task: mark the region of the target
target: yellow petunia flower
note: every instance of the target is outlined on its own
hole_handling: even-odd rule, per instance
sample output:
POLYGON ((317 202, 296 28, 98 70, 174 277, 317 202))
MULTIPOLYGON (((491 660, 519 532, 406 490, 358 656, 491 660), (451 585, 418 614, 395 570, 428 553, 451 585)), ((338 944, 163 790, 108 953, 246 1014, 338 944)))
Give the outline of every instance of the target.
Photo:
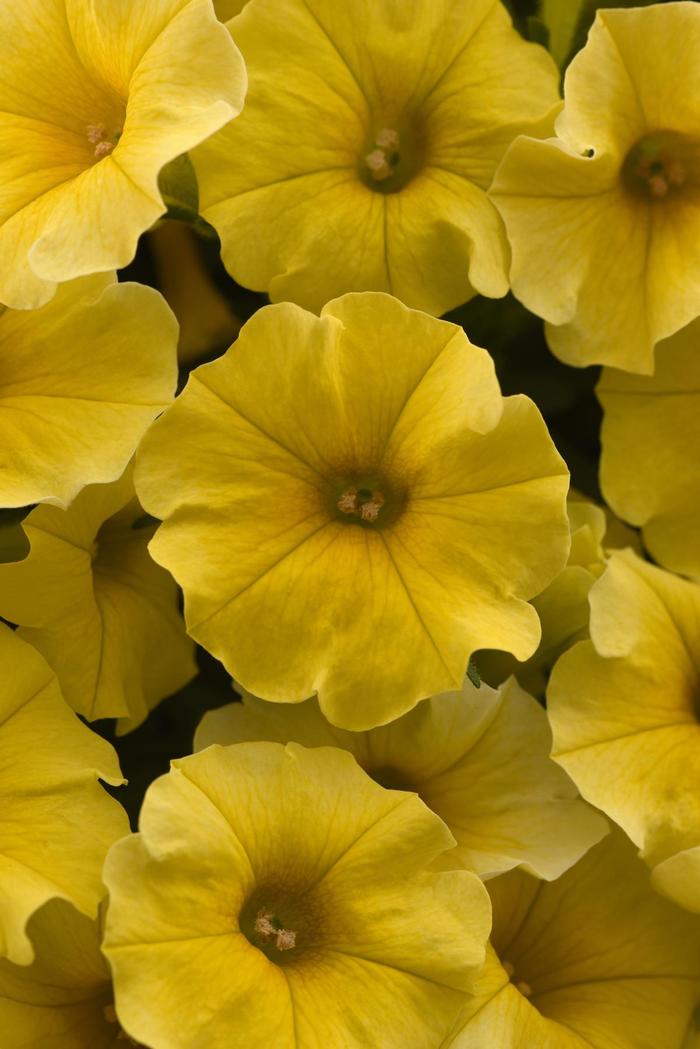
POLYGON ((129 468, 120 480, 109 485, 90 486, 82 491, 66 511, 54 506, 37 506, 22 523, 31 550, 25 560, 0 566, 0 616, 20 626, 18 634, 40 651, 57 675, 65 699, 76 712, 89 719, 119 717, 121 732, 137 727, 160 700, 182 688, 195 674, 194 643, 188 638, 177 605, 177 587, 172 577, 151 559, 147 547, 154 531, 134 495, 132 473, 129 468))
POLYGON ((513 674, 527 691, 543 699, 549 674, 558 657, 575 642, 588 636, 589 610, 588 595, 594 582, 603 572, 608 550, 630 546, 639 551, 640 547, 637 534, 614 517, 609 511, 590 502, 571 489, 567 506, 571 539, 571 548, 566 566, 545 590, 531 601, 542 625, 542 636, 537 651, 524 663, 519 663, 512 655, 495 651, 478 652, 474 659, 481 677, 494 685, 500 684, 513 674))
POLYGON ((446 827, 415 795, 382 789, 364 774, 349 754, 333 748, 307 750, 294 744, 250 743, 213 748, 173 763, 172 771, 149 787, 141 814, 140 833, 118 843, 108 854, 104 875, 111 895, 103 947, 113 969, 118 1012, 131 1036, 154 1045, 299 1049, 326 1046, 432 1049, 448 1030, 482 963, 491 919, 487 893, 476 876, 464 870, 428 871, 429 865, 455 842, 446 827))
POLYGON ((114 749, 80 722, 64 703, 55 677, 40 655, 5 626, 0 624, 0 664, 3 669, 3 687, 0 696, 0 956, 22 965, 32 962, 33 952, 25 927, 30 915, 49 899, 57 897, 69 900, 87 915, 94 916, 103 893, 101 870, 103 856, 111 843, 128 832, 126 812, 99 786, 98 777, 115 786, 123 782, 114 749))
POLYGON ((21 4, 3 4, 0 10, 0 181, 4 189, 0 206, 0 301, 19 309, 36 308, 52 297, 57 284, 82 275, 121 268, 133 258, 138 237, 166 210, 157 183, 161 168, 217 130, 240 111, 247 82, 243 62, 228 33, 215 18, 210 0, 38 0, 28 0, 21 4))
POLYGON ((80 913, 66 901, 53 899, 37 910, 27 923, 27 933, 34 947, 35 959, 31 965, 17 965, 0 958, 0 1025, 3 1049, 128 1049, 136 1044, 121 1030, 114 1006, 111 976, 107 962, 100 950, 98 924, 80 913))
POLYGON ((316 311, 335 296, 351 291, 384 290, 425 311, 440 315, 478 292, 497 298, 508 291, 508 250, 502 223, 486 191, 505 150, 519 132, 549 133, 552 107, 558 103, 558 74, 551 58, 541 47, 521 40, 499 0, 369 3, 359 0, 252 0, 229 28, 243 52, 252 82, 243 115, 192 154, 200 185, 202 213, 221 235, 223 263, 240 284, 268 292, 273 301, 290 300, 316 311))
POLYGON ((688 0, 623 10, 599 10, 586 46, 568 67, 565 80, 565 105, 555 124, 557 137, 543 141, 521 136, 514 142, 497 173, 490 194, 505 220, 512 249, 511 285, 518 299, 546 320, 548 341, 555 355, 575 366, 602 363, 633 372, 652 373, 655 344, 690 323, 700 312, 700 130, 698 100, 700 96, 700 6, 688 0))
POLYGON ((579 643, 561 658, 552 674, 548 691, 548 709, 554 737, 553 757, 569 773, 584 797, 612 817, 638 846, 644 859, 652 868, 655 887, 688 908, 700 910, 700 587, 647 563, 629 551, 614 553, 603 576, 591 589, 591 640, 579 643))
POLYGON ((392 720, 429 695, 461 687, 472 650, 498 646, 526 659, 538 645, 539 622, 527 599, 545 587, 563 566, 569 545, 564 501, 568 477, 535 406, 524 396, 502 399, 488 354, 470 344, 460 328, 410 310, 389 296, 370 293, 346 296, 326 306, 320 319, 288 303, 258 311, 225 356, 194 371, 183 394, 150 430, 137 457, 136 484, 144 509, 165 521, 150 545, 151 553, 184 586, 187 628, 255 696, 296 703, 317 692, 324 715, 342 728, 367 729, 392 720))
POLYGON ((0 310, 0 356, 3 362, 0 378, 0 507, 18 507, 46 501, 66 506, 85 484, 115 480, 122 473, 146 427, 173 398, 177 377, 177 324, 159 293, 136 284, 117 284, 114 274, 84 278, 65 284, 50 303, 35 312, 0 310))
POLYGON ((454 1034, 439 1045, 441 1049, 617 1049, 680 1049, 693 1007, 697 1004, 700 969, 700 923, 652 892, 645 867, 634 854, 633 848, 618 831, 588 853, 576 866, 554 883, 539 882, 516 870, 488 883, 493 903, 493 947, 474 997, 467 1002, 454 1034))
POLYGON ((654 558, 670 569, 700 579, 700 323, 700 319, 664 342, 658 348, 654 376, 633 376, 611 369, 605 370, 596 392, 605 412, 602 431, 601 485, 606 499, 619 515, 642 528, 645 544, 654 558))
POLYGON ((413 791, 445 822, 457 841, 457 848, 444 855, 451 864, 458 862, 486 878, 520 865, 534 875, 549 879, 557 878, 607 832, 607 823, 577 798, 575 787, 550 759, 551 735, 544 710, 511 679, 498 692, 483 684, 478 690, 467 680, 462 690, 430 698, 390 725, 357 734, 333 728, 323 716, 315 699, 293 706, 267 703, 251 696, 206 714, 195 735, 195 750, 211 745, 263 740, 286 743, 291 740, 306 746, 334 746, 349 750, 368 775, 385 787, 413 791))

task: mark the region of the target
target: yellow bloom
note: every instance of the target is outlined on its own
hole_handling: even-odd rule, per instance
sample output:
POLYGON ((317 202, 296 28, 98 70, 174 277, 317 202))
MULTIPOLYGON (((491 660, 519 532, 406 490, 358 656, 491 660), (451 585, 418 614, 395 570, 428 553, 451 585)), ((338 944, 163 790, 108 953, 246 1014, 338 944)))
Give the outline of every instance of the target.
POLYGON ((290 300, 317 311, 333 297, 348 291, 389 291, 410 305, 438 315, 466 301, 476 291, 498 298, 507 292, 508 249, 502 224, 485 192, 506 149, 518 132, 547 133, 552 124, 548 114, 558 100, 556 67, 544 49, 521 40, 501 3, 494 0, 369 3, 357 0, 252 0, 230 28, 247 61, 251 84, 243 116, 194 152, 193 158, 200 183, 202 211, 221 236, 223 261, 236 280, 248 287, 268 291, 273 301, 290 300))
POLYGON ((68 283, 45 307, 31 312, 6 310, 0 313, 0 354, 3 363, 0 378, 0 506, 15 507, 46 501, 66 506, 86 483, 113 481, 122 473, 148 423, 172 400, 177 376, 176 354, 177 326, 163 299, 151 289, 134 284, 117 284, 114 275, 98 275, 68 283))
POLYGON ((429 872, 428 865, 455 842, 446 827, 415 795, 385 790, 371 781, 348 754, 333 748, 307 750, 294 744, 248 743, 225 748, 215 747, 173 763, 172 772, 149 787, 141 815, 141 833, 122 840, 108 854, 104 875, 111 894, 104 946, 114 974, 117 1008, 127 1029, 136 1038, 155 1045, 297 1049, 325 1046, 432 1049, 449 1028, 482 963, 490 924, 488 897, 477 877, 464 870, 429 872))
POLYGON ((629 551, 614 553, 603 576, 591 590, 591 640, 579 643, 561 658, 552 674, 548 691, 548 709, 554 737, 553 757, 565 768, 586 798, 610 816, 626 831, 652 869, 655 887, 689 908, 700 912, 700 587, 647 563, 629 551))
POLYGON ((600 362, 642 374, 653 372, 654 344, 688 324, 700 313, 700 141, 697 106, 700 89, 700 6, 684 0, 626 10, 599 10, 587 44, 568 67, 565 82, 565 106, 556 123, 556 138, 541 141, 520 136, 509 150, 493 182, 492 196, 506 223, 513 254, 511 280, 514 293, 530 309, 546 319, 549 344, 560 359, 577 366, 600 362))
POLYGON ((504 652, 488 651, 476 653, 475 662, 481 677, 497 686, 512 673, 532 695, 543 698, 549 673, 560 654, 578 640, 588 636, 589 609, 588 595, 592 585, 603 572, 607 550, 628 546, 640 550, 637 534, 614 517, 610 512, 593 504, 572 489, 567 506, 571 536, 571 548, 566 566, 545 590, 531 601, 542 625, 542 637, 536 653, 523 664, 504 652))
POLYGON ((605 413, 602 431, 601 483, 606 500, 623 518, 643 528, 645 544, 655 559, 674 571, 700 578, 700 323, 699 319, 659 346, 654 375, 639 377, 608 369, 604 371, 597 393, 605 413))
POLYGON ((242 105, 246 79, 242 60, 228 33, 215 18, 210 0, 49 0, 28 0, 21 4, 3 4, 0 10, 0 181, 4 189, 0 206, 0 300, 15 308, 35 308, 50 299, 58 282, 123 266, 133 257, 138 237, 166 210, 156 181, 163 166, 210 135, 238 113, 242 105))
POLYGON ((124 732, 139 725, 159 700, 183 687, 196 673, 193 642, 188 638, 177 605, 177 587, 171 576, 152 560, 146 547, 154 532, 134 496, 132 474, 130 468, 117 483, 86 487, 67 510, 51 506, 36 507, 22 524, 32 547, 25 560, 0 566, 0 615, 21 627, 18 634, 39 650, 57 675, 65 699, 76 712, 89 719, 116 717, 124 719, 120 726, 124 732))
POLYGON ((97 781, 99 777, 114 785, 123 782, 114 748, 81 724, 63 701, 56 679, 40 655, 5 626, 0 624, 0 664, 3 668, 3 685, 0 704, 0 954, 23 966, 31 962, 34 954, 24 926, 32 913, 53 896, 72 901, 83 913, 94 916, 103 893, 101 878, 102 859, 110 843, 128 832, 127 817, 120 805, 106 794, 97 781))
POLYGON ((0 959, 0 1025, 3 1049, 126 1049, 133 1044, 120 1029, 114 1008, 111 977, 107 963, 100 950, 97 924, 78 912, 66 901, 55 899, 45 904, 31 916, 26 929, 34 947, 35 961, 30 965, 18 966, 4 959, 0 959))
POLYGON ((488 883, 493 903, 493 947, 475 996, 467 1003, 454 1035, 442 1044, 442 1049, 618 1049, 680 1049, 691 1013, 698 1000, 700 924, 652 892, 645 868, 620 832, 607 838, 555 883, 541 883, 516 870, 488 883))
POLYGON ((391 720, 432 694, 461 687, 470 653, 480 647, 500 647, 526 659, 537 646, 540 623, 526 599, 542 589, 563 566, 569 544, 564 502, 568 476, 533 403, 523 396, 502 399, 488 354, 470 344, 461 329, 408 309, 386 295, 369 293, 346 296, 328 305, 320 319, 288 303, 257 312, 225 356, 194 371, 185 391, 148 433, 137 458, 136 487, 146 511, 166 520, 151 543, 151 552, 183 585, 188 629, 251 693, 273 701, 298 702, 317 692, 324 715, 342 728, 367 729, 391 720))
POLYGON ((271 704, 246 695, 242 703, 233 703, 206 714, 195 735, 195 750, 209 745, 261 740, 285 743, 291 740, 306 746, 336 746, 350 751, 363 769, 384 787, 414 791, 448 826, 458 844, 445 856, 449 863, 458 862, 485 878, 520 865, 538 877, 557 878, 607 832, 607 822, 577 799, 576 789, 549 758, 551 735, 544 710, 511 679, 497 692, 483 683, 479 690, 466 680, 463 690, 431 698, 390 725, 359 734, 333 728, 322 715, 315 699, 294 706, 271 704))

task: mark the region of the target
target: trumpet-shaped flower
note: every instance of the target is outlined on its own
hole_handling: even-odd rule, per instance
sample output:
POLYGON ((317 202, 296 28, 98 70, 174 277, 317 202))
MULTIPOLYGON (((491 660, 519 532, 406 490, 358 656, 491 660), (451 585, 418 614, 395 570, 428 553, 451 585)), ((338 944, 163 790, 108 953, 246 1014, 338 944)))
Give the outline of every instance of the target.
POLYGON ((147 1044, 225 1049, 233 1045, 254 1049, 314 1049, 320 1045, 359 1049, 378 1044, 385 1049, 432 1049, 447 1032, 483 961, 490 923, 488 896, 476 876, 464 870, 428 871, 429 865, 455 842, 446 827, 415 795, 383 789, 371 780, 345 751, 329 748, 307 750, 293 744, 251 743, 212 748, 173 763, 171 773, 152 784, 146 795, 138 834, 119 842, 106 857, 105 876, 111 895, 104 946, 114 974, 117 1011, 131 1035, 147 1044))
POLYGON ((531 601, 542 625, 542 637, 536 653, 523 664, 507 653, 491 651, 476 653, 475 662, 481 677, 495 685, 500 684, 512 673, 519 681, 532 695, 543 699, 549 674, 559 655, 577 641, 588 636, 589 610, 588 595, 592 585, 604 570, 607 550, 629 546, 640 551, 638 536, 611 513, 588 501, 572 489, 567 506, 571 536, 571 548, 566 566, 545 590, 531 601))
POLYGON ((52 297, 57 284, 78 276, 121 268, 133 258, 138 237, 166 210, 157 183, 163 166, 207 137, 239 113, 247 81, 242 59, 225 28, 216 20, 210 0, 129 0, 28 0, 21 4, 3 4, 0 10, 0 182, 4 189, 0 206, 0 301, 18 309, 35 308, 52 297))
POLYGON ((655 887, 686 907, 700 912, 700 587, 647 563, 629 551, 613 554, 604 574, 591 590, 591 641, 582 641, 562 656, 552 674, 548 691, 548 709, 554 737, 553 757, 570 774, 583 796, 612 817, 627 833, 652 868, 655 887))
POLYGON ((629 843, 618 831, 596 847, 560 879, 551 883, 538 882, 518 870, 488 882, 493 904, 493 947, 474 997, 467 1002, 454 1034, 442 1043, 441 1049, 620 1049, 681 1049, 689 1018, 697 1002, 700 971, 700 923, 654 893, 649 884, 648 873, 629 843))
POLYGON ((461 691, 432 697, 390 725, 358 733, 333 728, 323 716, 315 698, 294 706, 273 704, 251 697, 207 713, 197 732, 194 747, 259 740, 294 741, 306 746, 337 746, 350 751, 364 770, 382 786, 413 791, 445 822, 457 841, 457 848, 444 855, 448 862, 458 861, 484 878, 520 866, 537 876, 552 879, 559 876, 608 831, 606 822, 579 800, 571 782, 550 759, 551 735, 544 710, 511 679, 497 692, 484 684, 477 690, 468 680, 461 691))
POLYGON ((67 283, 47 305, 33 312, 5 310, 0 313, 0 353, 3 363, 0 378, 0 507, 16 507, 46 501, 66 506, 85 484, 115 480, 122 473, 146 427, 173 397, 177 375, 177 325, 163 299, 154 290, 134 284, 117 284, 114 275, 97 275, 67 283))
POLYGON ((524 136, 515 140, 497 173, 490 193, 506 223, 512 250, 511 284, 516 295, 530 309, 546 319, 548 342, 556 355, 571 365, 602 363, 633 372, 652 373, 655 344, 689 324, 700 312, 700 6, 688 0, 636 8, 598 11, 587 45, 571 63, 565 77, 565 107, 555 122, 556 138, 538 140, 524 136))
POLYGON ((125 1033, 119 1024, 114 1006, 111 976, 107 962, 100 950, 98 923, 79 913, 70 903, 54 898, 38 909, 28 921, 27 932, 34 948, 35 960, 31 965, 18 965, 0 958, 0 1025, 3 1049, 128 1049, 136 1044, 125 1033))
POLYGON ((177 587, 171 576, 152 560, 146 547, 156 527, 146 519, 135 497, 130 467, 118 482, 85 488, 67 510, 52 506, 37 506, 22 524, 31 546, 25 560, 0 566, 0 615, 21 627, 17 633, 39 650, 57 675, 65 699, 76 712, 89 719, 117 717, 124 732, 139 725, 159 700, 183 687, 196 673, 193 642, 188 638, 177 605, 177 587))
POLYGON ((619 515, 643 529, 645 544, 655 559, 670 569, 700 579, 700 323, 700 319, 664 342, 658 348, 654 376, 635 376, 611 369, 604 370, 597 392, 605 413, 602 430, 601 485, 606 499, 619 515))
POLYGON ((237 282, 268 293, 273 301, 290 300, 317 311, 333 297, 349 291, 384 290, 425 311, 440 315, 478 292, 498 298, 507 292, 508 250, 502 223, 486 191, 505 150, 519 132, 548 133, 552 121, 546 117, 558 100, 556 67, 542 47, 521 40, 499 0, 369 3, 357 0, 252 0, 229 28, 243 52, 252 82, 243 115, 194 152, 203 214, 221 236, 223 261, 237 282))
POLYGON ((32 947, 25 928, 31 913, 54 896, 72 901, 83 913, 94 916, 102 894, 101 869, 104 854, 111 843, 129 831, 124 809, 99 786, 98 777, 114 785, 123 782, 114 748, 81 724, 64 702, 55 677, 41 656, 3 624, 0 628, 0 664, 3 668, 3 686, 0 698, 0 955, 24 966, 33 960, 32 947))
POLYGON ((384 294, 348 295, 326 306, 320 319, 289 303, 259 310, 225 356, 194 371, 183 394, 150 430, 137 456, 136 487, 145 510, 166 521, 151 543, 151 553, 183 586, 189 632, 223 662, 248 691, 265 699, 296 703, 317 692, 324 715, 343 728, 364 729, 388 722, 430 695, 461 687, 472 650, 498 646, 526 659, 538 645, 539 620, 526 600, 544 588, 562 567, 569 549, 565 505, 567 474, 535 406, 524 396, 502 399, 488 354, 470 344, 461 329, 413 311, 384 294))

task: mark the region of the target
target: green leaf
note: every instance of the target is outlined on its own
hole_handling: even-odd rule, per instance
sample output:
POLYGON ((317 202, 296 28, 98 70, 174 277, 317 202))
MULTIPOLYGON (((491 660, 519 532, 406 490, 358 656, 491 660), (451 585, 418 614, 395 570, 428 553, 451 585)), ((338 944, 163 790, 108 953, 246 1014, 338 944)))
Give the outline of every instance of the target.
POLYGON ((167 218, 179 219, 184 221, 193 222, 197 219, 199 212, 199 196, 198 185, 195 170, 188 155, 182 154, 166 165, 159 174, 158 183, 163 200, 168 209, 167 218))
POLYGON ((542 0, 540 15, 549 32, 549 49, 558 65, 563 67, 571 52, 574 41, 584 9, 592 6, 588 0, 542 0))
POLYGON ((469 680, 475 688, 481 688, 481 677, 474 663, 470 661, 467 668, 467 676, 469 680))

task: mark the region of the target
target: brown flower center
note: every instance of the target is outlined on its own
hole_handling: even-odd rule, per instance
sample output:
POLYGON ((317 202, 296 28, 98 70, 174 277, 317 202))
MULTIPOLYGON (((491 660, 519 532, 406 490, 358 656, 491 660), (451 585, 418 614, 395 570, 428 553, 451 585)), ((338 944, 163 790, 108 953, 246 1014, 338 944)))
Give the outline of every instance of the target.
POLYGON ((411 181, 423 165, 424 159, 424 135, 419 121, 402 119, 399 121, 375 122, 366 139, 364 149, 359 159, 358 175, 367 187, 377 192, 388 194, 397 192, 411 181))
POLYGON ((373 490, 351 486, 343 491, 337 501, 337 508, 345 515, 357 518, 368 523, 373 523, 377 521, 385 501, 383 493, 377 489, 373 490))
POLYGON ((287 929, 279 918, 271 913, 261 909, 259 910, 254 923, 254 934, 261 944, 272 946, 280 952, 295 949, 297 935, 296 931, 287 929))
POLYGON ((660 131, 647 135, 635 144, 626 157, 622 169, 622 179, 629 190, 650 200, 661 201, 683 189, 695 170, 695 152, 690 141, 675 131, 660 131))

